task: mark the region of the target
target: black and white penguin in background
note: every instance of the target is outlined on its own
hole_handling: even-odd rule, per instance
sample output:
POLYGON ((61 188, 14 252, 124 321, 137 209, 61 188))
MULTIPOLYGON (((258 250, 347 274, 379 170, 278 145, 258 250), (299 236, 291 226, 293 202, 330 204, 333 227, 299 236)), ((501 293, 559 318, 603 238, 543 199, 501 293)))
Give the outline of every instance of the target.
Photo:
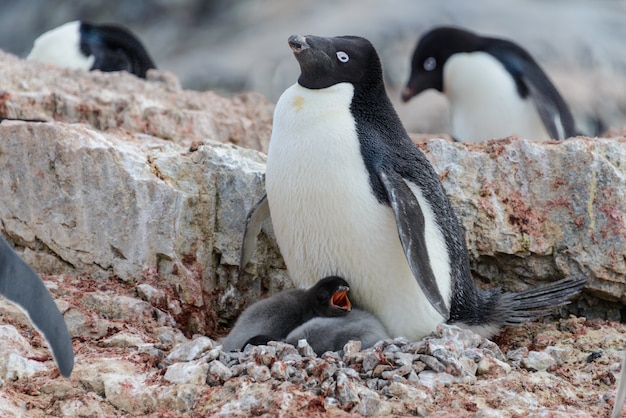
POLYGON ((450 104, 452 135, 456 140, 464 142, 478 142, 490 139, 518 135, 531 140, 565 139, 576 135, 574 119, 567 105, 547 76, 528 52, 511 41, 481 36, 459 28, 449 27, 438 27, 424 34, 419 41, 413 54, 410 77, 402 94, 402 100, 406 102, 426 89, 435 89, 445 94, 450 104))
POLYGON ((105 72, 120 71, 124 70, 144 79, 148 70, 156 67, 140 40, 127 29, 119 25, 107 24, 98 25, 80 21, 72 21, 42 34, 35 41, 32 50, 26 58, 65 67, 88 70, 99 70, 105 72))
MULTIPOLYGON (((311 287, 321 277, 336 275, 343 277, 351 284, 351 298, 355 305, 375 315, 392 336, 417 340, 433 332, 438 324, 447 322, 469 327, 488 337, 503 325, 519 323, 548 312, 551 307, 564 303, 581 289, 587 279, 570 278, 521 293, 503 293, 499 290, 478 290, 471 277, 464 234, 436 173, 426 158, 410 140, 385 91, 380 61, 374 47, 366 39, 352 36, 331 38, 295 35, 289 38, 289 44, 302 69, 298 82, 284 92, 276 105, 266 171, 267 198, 260 202, 248 219, 246 240, 255 239, 261 215, 270 213, 277 241, 291 277, 297 287, 311 287)), ((252 245, 244 241, 241 262, 245 265, 252 245)))
POLYGON ((74 364, 74 356, 72 342, 65 322, 52 297, 41 279, 13 250, 1 235, 0 238, 0 294, 23 309, 33 324, 41 333, 51 349, 58 367, 63 376, 70 377, 74 364))

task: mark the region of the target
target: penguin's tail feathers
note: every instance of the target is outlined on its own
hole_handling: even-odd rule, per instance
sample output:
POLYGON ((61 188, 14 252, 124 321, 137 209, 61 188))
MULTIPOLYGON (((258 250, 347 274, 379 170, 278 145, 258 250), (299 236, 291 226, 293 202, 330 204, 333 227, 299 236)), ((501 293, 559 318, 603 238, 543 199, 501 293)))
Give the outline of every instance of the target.
POLYGON ((525 322, 548 315, 553 311, 553 308, 565 305, 571 303, 571 298, 579 293, 588 280, 587 276, 574 275, 546 285, 530 289, 520 292, 509 292, 503 293, 499 299, 496 311, 506 314, 501 317, 501 325, 518 325, 525 322))

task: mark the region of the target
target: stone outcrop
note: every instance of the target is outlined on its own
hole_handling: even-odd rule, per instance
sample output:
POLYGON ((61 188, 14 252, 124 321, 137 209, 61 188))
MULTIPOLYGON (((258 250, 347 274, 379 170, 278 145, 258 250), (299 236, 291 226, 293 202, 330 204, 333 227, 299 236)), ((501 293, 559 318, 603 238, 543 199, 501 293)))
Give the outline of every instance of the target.
POLYGON ((531 281, 582 272, 590 276, 587 290, 604 299, 626 301, 624 286, 626 278, 626 223, 622 206, 626 199, 626 137, 608 138, 573 138, 562 142, 538 143, 518 138, 511 138, 474 145, 456 144, 434 139, 421 146, 437 171, 450 198, 467 231, 466 235, 475 273, 496 282, 503 282, 508 289, 519 288, 514 282, 520 279, 531 281))
MULTIPOLYGON (((38 272, 88 274, 103 279, 113 277, 165 288, 172 313, 192 322, 190 332, 215 332, 218 318, 230 322, 248 301, 290 285, 269 225, 260 242, 257 257, 238 283, 236 270, 245 215, 263 193, 264 154, 224 143, 231 142, 266 151, 271 127, 271 104, 253 93, 230 100, 214 94, 180 90, 174 76, 152 71, 148 83, 125 73, 90 73, 25 62, 3 53, 0 117, 43 120, 47 123, 5 121, 0 127, 0 164, 4 169, 0 208, 3 231, 38 272)), ((624 137, 608 139, 575 138, 561 143, 537 143, 516 137, 469 146, 435 138, 419 144, 437 170, 466 230, 475 275, 506 289, 521 289, 520 277, 530 285, 581 271, 591 277, 587 291, 603 299, 624 301, 626 230, 621 207, 626 193, 624 137)))
POLYGON ((85 274, 103 280, 115 277, 125 281, 150 284, 168 293, 162 302, 173 315, 185 315, 185 321, 193 321, 189 332, 215 332, 215 312, 226 314, 231 303, 240 309, 243 301, 260 297, 260 288, 252 286, 249 293, 239 294, 236 288, 244 285, 235 281, 246 208, 254 204, 254 197, 262 193, 264 157, 258 152, 218 143, 189 149, 172 142, 146 136, 139 137, 127 132, 99 132, 85 125, 58 123, 11 123, 0 127, 0 164, 5 171, 0 191, 0 210, 4 234, 22 249, 23 258, 43 274, 85 274), (205 327, 206 321, 212 322, 212 330, 205 327))
MULTIPOLYGON (((28 402, 37 416, 143 414, 161 411, 248 414, 294 407, 339 412, 404 414, 428 412, 445 398, 428 389, 460 382, 439 372, 448 366, 433 362, 420 381, 408 381, 415 359, 387 342, 401 372, 379 365, 380 379, 396 383, 370 389, 358 372, 360 361, 344 370, 329 366, 327 392, 321 393, 319 361, 293 362, 257 356, 242 363, 220 351, 216 341, 247 303, 291 285, 268 223, 263 230, 256 254, 240 279, 237 272, 245 215, 263 194, 264 161, 271 127, 271 104, 254 93, 227 100, 215 94, 183 91, 171 75, 152 72, 147 82, 126 74, 87 73, 22 61, 0 53, 0 118, 20 118, 45 122, 3 121, 0 125, 0 230, 24 259, 43 275, 67 321, 77 354, 75 371, 70 380, 55 379, 58 375, 40 337, 32 333, 28 320, 4 301, 0 304, 6 344, 0 364, 0 398, 8 415, 28 402), (417 396, 429 400, 421 407, 397 399, 417 396), (237 389, 239 404, 229 403, 237 389), (271 392, 268 402, 257 403, 271 392)), ((473 271, 481 284, 514 290, 581 271, 591 277, 584 296, 574 307, 594 315, 618 319, 621 304, 603 301, 626 301, 623 290, 626 279, 626 227, 622 213, 626 187, 626 137, 602 139, 576 138, 560 143, 541 144, 515 137, 470 146, 434 138, 419 144, 436 169, 466 230, 473 271)), ((487 393, 490 387, 479 376, 511 376, 510 383, 521 379, 511 367, 556 374, 567 386, 570 378, 555 357, 538 338, 526 340, 511 330, 499 344, 528 349, 510 358, 483 356, 470 381, 487 393)), ((621 341, 617 332, 606 346, 612 352, 600 371, 609 379, 600 390, 608 390, 621 341)), ((583 319, 573 330, 561 328, 563 339, 586 333, 583 319)), ((480 396, 460 407, 476 411, 484 407, 480 396)), ((469 352, 453 361, 468 364, 469 352)), ((608 334, 612 325, 592 325, 608 334)), ((573 408, 588 409, 587 399, 573 408)), ((482 349, 491 342, 475 342, 482 349)), ((584 350, 596 350, 590 341, 584 350)), ((607 408, 593 404, 598 412, 607 408)))

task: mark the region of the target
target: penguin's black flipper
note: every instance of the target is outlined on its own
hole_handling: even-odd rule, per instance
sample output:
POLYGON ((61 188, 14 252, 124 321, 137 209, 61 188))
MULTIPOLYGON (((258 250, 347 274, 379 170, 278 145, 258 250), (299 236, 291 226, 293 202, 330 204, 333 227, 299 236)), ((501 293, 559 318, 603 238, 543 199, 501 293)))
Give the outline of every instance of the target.
POLYGON ((442 295, 429 262, 425 236, 425 222, 423 213, 417 199, 403 178, 392 171, 388 172, 380 171, 379 177, 387 193, 395 218, 401 243, 409 265, 423 292, 433 307, 447 320, 450 316, 450 311, 442 295))
POLYGON ((58 367, 63 376, 69 377, 72 371, 74 363, 74 357, 71 339, 66 324, 51 295, 40 278, 13 250, 0 235, 0 294, 24 309, 34 326, 41 332, 51 348, 58 367))
MULTIPOLYGON (((580 292, 588 279, 587 276, 581 279, 576 276, 571 276, 547 285, 531 289, 521 292, 511 292, 503 293, 500 298, 494 311, 500 317, 501 325, 515 325, 535 319, 548 314, 552 311, 552 308, 568 304, 571 298, 580 292)), ((497 320, 495 314, 493 320, 497 320)))
POLYGON ((258 234, 259 234, 263 223, 270 215, 269 204, 267 199, 267 195, 264 195, 254 207, 250 211, 247 217, 245 226, 240 259, 239 270, 240 275, 254 253, 256 246, 258 234))
POLYGON ((534 103, 545 127, 551 137, 560 140, 568 138, 576 135, 574 119, 568 106, 554 85, 536 62, 524 49, 513 43, 505 40, 491 39, 493 46, 486 48, 488 52, 497 57, 516 80, 519 92, 522 97, 530 96, 534 103))
POLYGON ((529 82, 528 83, 530 94, 533 99, 538 112, 547 131, 553 139, 562 140, 576 135, 573 124, 571 122, 571 127, 566 124, 569 122, 562 119, 568 117, 562 114, 555 103, 547 99, 545 92, 538 88, 533 84, 529 82))

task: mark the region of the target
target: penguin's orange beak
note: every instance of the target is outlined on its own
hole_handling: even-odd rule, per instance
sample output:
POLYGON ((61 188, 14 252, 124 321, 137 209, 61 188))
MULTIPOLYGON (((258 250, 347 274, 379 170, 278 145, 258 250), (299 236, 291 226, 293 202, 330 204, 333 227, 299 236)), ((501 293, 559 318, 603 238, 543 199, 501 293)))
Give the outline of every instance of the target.
POLYGON ((333 306, 346 311, 347 312, 351 312, 351 303, 348 297, 349 288, 345 286, 340 286, 334 293, 331 299, 331 303, 333 306))

